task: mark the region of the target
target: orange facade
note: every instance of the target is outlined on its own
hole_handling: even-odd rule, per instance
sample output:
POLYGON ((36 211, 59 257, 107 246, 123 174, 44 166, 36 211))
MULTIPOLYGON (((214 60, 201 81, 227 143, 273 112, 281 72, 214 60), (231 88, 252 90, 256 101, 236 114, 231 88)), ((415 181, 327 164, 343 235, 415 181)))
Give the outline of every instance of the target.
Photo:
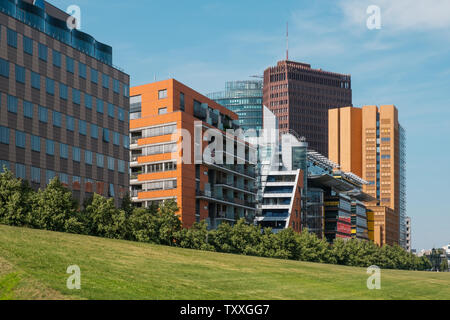
POLYGON ((392 105, 380 106, 365 106, 361 108, 348 107, 339 109, 333 109, 329 111, 329 159, 341 165, 342 170, 353 172, 370 183, 364 187, 364 192, 377 199, 376 203, 367 204, 374 212, 375 227, 373 239, 378 245, 399 243, 400 231, 399 232, 400 186, 399 133, 398 110, 392 105))
MULTIPOLYGON (((180 209, 179 214, 184 225, 189 228, 194 222, 210 218, 212 214, 211 206, 218 206, 215 199, 212 205, 209 197, 198 197, 205 192, 212 174, 212 168, 202 162, 195 163, 195 125, 200 123, 201 135, 209 128, 218 129, 224 135, 223 129, 232 127, 232 122, 238 118, 236 114, 177 81, 171 79, 131 88, 132 110, 130 124, 132 158, 131 162, 132 174, 131 187, 134 201, 144 205, 169 199, 175 199, 180 209), (133 116, 133 101, 140 101, 134 105, 137 116, 133 116)), ((209 142, 202 139, 201 153, 208 146, 209 142)))

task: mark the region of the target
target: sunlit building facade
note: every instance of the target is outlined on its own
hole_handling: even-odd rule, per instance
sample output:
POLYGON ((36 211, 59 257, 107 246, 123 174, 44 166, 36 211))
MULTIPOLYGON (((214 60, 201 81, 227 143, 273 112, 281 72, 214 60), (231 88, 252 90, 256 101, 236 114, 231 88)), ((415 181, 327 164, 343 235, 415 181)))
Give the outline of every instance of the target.
POLYGON ((226 129, 240 129, 237 123, 238 115, 192 89, 173 79, 169 79, 131 88, 130 136, 131 140, 131 178, 130 182, 132 199, 137 206, 148 206, 168 200, 176 201, 180 209, 178 213, 185 227, 190 227, 196 222, 206 220, 210 229, 217 228, 223 221, 233 224, 242 217, 253 223, 256 207, 255 166, 251 154, 255 153, 255 148, 238 137, 227 135, 226 129), (224 150, 210 149, 210 145, 214 140, 217 144, 220 138, 223 142, 224 150), (223 162, 206 160, 210 157, 223 162), (235 151, 241 149, 242 155, 235 151), (225 148, 231 145, 231 151, 225 148))
POLYGON ((404 128, 400 124, 398 118, 398 109, 392 105, 383 106, 365 106, 361 108, 348 107, 329 110, 329 158, 339 164, 343 170, 349 170, 359 175, 370 183, 363 189, 377 201, 367 203, 367 207, 374 214, 374 228, 373 233, 375 242, 380 245, 387 244, 391 245, 398 244, 406 249, 406 136, 404 128))
POLYGON ((20 0, 1 0, 0 8, 0 169, 4 164, 19 178, 29 181, 34 189, 45 187, 57 175, 63 184, 73 191, 74 196, 81 203, 95 193, 114 198, 117 205, 128 191, 129 183, 128 167, 129 159, 129 76, 112 65, 112 47, 95 40, 92 36, 76 29, 68 29, 66 21, 69 16, 63 11, 44 1, 20 0))

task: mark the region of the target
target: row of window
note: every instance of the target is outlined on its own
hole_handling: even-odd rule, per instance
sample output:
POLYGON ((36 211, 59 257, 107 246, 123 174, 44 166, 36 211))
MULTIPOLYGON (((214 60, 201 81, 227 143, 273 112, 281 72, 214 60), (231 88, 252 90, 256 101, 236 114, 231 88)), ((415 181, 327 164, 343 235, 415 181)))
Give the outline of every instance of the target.
MULTIPOLYGON (((37 136, 31 135, 31 150, 37 152, 41 152, 42 141, 45 140, 45 151, 47 155, 54 156, 56 147, 58 142, 49 139, 45 139, 37 136)), ((108 170, 115 170, 115 159, 98 153, 96 155, 96 165, 101 168, 105 168, 105 161, 107 161, 108 170)), ((26 148, 26 138, 27 134, 21 131, 16 130, 15 135, 16 147, 22 148, 26 148)), ((70 146, 63 143, 59 143, 59 155, 61 159, 69 159, 69 152, 70 146)), ((9 129, 4 127, 0 126, 0 143, 9 144, 9 129)), ((81 162, 81 149, 77 147, 72 147, 72 160, 76 162, 81 162)), ((94 153, 92 151, 84 150, 84 160, 86 164, 93 165, 93 157, 94 153)), ((121 160, 117 160, 118 164, 118 170, 121 174, 125 172, 125 161, 121 160)))
POLYGON ((144 191, 150 191, 167 190, 176 189, 177 187, 177 180, 168 180, 164 181, 152 182, 144 184, 143 187, 144 191))
MULTIPOLYGON (((69 175, 65 173, 58 173, 58 174, 51 170, 45 170, 45 176, 47 184, 54 178, 58 175, 60 181, 65 185, 69 185, 69 175)), ((26 174, 26 165, 18 163, 16 163, 15 166, 16 177, 23 180, 27 179, 26 174)), ((43 169, 31 166, 31 182, 37 183, 41 183, 41 172, 43 169)), ((74 187, 78 185, 79 188, 82 182, 82 178, 78 176, 72 176, 72 183, 74 187)), ((10 165, 8 161, 0 160, 0 173, 3 172, 3 166, 10 170, 10 165)), ((85 177, 86 189, 92 188, 92 186, 95 182, 91 179, 85 177)), ((109 196, 114 197, 114 188, 113 184, 110 184, 109 189, 109 196)))
POLYGON ((172 125, 168 125, 157 127, 146 129, 143 130, 143 138, 146 138, 160 136, 172 134, 177 130, 177 128, 176 124, 172 125))
MULTIPOLYGON (((90 128, 90 136, 95 139, 99 139, 99 130, 101 130, 102 138, 105 143, 109 143, 112 134, 112 140, 114 145, 120 146, 121 135, 117 132, 110 133, 110 130, 106 128, 101 128, 94 124, 69 116, 53 110, 51 113, 53 126, 61 128, 63 127, 63 119, 65 116, 65 128, 69 131, 75 132, 75 123, 78 122, 78 130, 79 134, 86 136, 88 125, 90 128)), ((17 114, 18 110, 18 100, 16 97, 7 95, 7 107, 8 111, 17 114)), ((50 110, 42 106, 38 106, 38 120, 43 123, 48 123, 50 110)), ((31 102, 25 101, 23 103, 23 111, 24 117, 32 119, 34 114, 34 106, 31 102)), ((129 135, 123 135, 122 138, 124 147, 129 148, 129 135)))
MULTIPOLYGON (((80 78, 87 79, 87 70, 90 70, 90 81, 98 85, 99 81, 99 74, 101 74, 101 83, 104 88, 110 89, 110 76, 101 73, 95 69, 86 67, 88 66, 82 62, 78 62, 78 73, 80 78)), ((11 47, 18 48, 18 41, 17 32, 8 28, 7 31, 7 44, 11 47)), ((32 39, 23 35, 23 49, 26 54, 32 55, 34 54, 33 41, 32 39)), ((49 48, 45 45, 41 43, 38 43, 38 56, 40 60, 48 62, 49 48)), ((59 52, 53 49, 52 54, 53 66, 61 68, 62 66, 62 54, 59 52)), ((75 61, 72 57, 65 56, 66 66, 66 71, 75 74, 75 61)), ((112 88, 115 93, 120 93, 120 81, 116 79, 112 79, 112 88)), ((127 97, 129 96, 129 86, 125 84, 122 84, 123 88, 122 94, 127 97)))
MULTIPOLYGON (((109 117, 116 118, 116 108, 117 110, 117 116, 120 121, 124 121, 127 117, 127 113, 123 108, 117 107, 110 103, 107 103, 98 98, 95 98, 97 112, 103 114, 105 113, 105 105, 107 105, 107 112, 109 117)), ((86 108, 92 110, 94 98, 90 95, 82 92, 78 89, 72 88, 72 101, 74 104, 81 105, 83 95, 84 97, 84 104, 86 108)), ((16 65, 15 70, 16 81, 25 84, 26 80, 26 68, 16 65)), ((31 87, 36 89, 41 90, 41 76, 37 73, 31 71, 31 87)), ((55 80, 46 77, 45 81, 46 93, 51 95, 55 95, 55 80)), ((69 86, 58 82, 59 90, 59 97, 64 100, 68 100, 69 90, 69 86)), ((9 76, 9 63, 1 58, 0 60, 0 74, 7 77, 9 76)))
POLYGON ((173 153, 177 151, 177 143, 170 143, 168 144, 164 144, 151 146, 143 148, 142 156, 147 156, 151 155, 169 153, 173 153))

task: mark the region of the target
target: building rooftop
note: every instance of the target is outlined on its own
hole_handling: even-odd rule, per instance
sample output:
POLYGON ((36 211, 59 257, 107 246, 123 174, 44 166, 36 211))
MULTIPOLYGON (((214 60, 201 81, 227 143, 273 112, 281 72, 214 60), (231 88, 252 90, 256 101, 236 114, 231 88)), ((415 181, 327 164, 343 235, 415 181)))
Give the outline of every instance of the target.
MULTIPOLYGON (((75 29, 70 30, 67 26, 67 18, 71 16, 47 2, 43 1, 23 0, 0 0, 0 12, 16 19, 30 26, 43 32, 49 36, 70 46, 108 65, 113 66, 112 61, 112 47, 96 40, 90 35, 75 29)), ((117 69, 122 71, 119 67, 117 69)))

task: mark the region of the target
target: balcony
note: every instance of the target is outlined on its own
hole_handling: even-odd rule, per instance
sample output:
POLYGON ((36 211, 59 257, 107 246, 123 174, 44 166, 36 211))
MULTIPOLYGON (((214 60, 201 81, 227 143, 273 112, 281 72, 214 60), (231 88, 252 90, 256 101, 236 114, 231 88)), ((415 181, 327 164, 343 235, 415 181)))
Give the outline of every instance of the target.
POLYGON ((242 199, 234 198, 232 196, 221 194, 223 193, 216 191, 214 192, 198 190, 196 192, 197 197, 202 197, 206 198, 227 204, 232 205, 236 205, 242 207, 247 207, 250 209, 255 209, 256 205, 255 202, 251 201, 247 201, 242 199))
POLYGON ((140 138, 141 139, 143 138, 141 137, 132 137, 130 141, 131 145, 137 145, 140 138))
POLYGON ((130 196, 133 198, 138 198, 139 191, 140 192, 142 192, 142 190, 131 190, 131 192, 130 196))

